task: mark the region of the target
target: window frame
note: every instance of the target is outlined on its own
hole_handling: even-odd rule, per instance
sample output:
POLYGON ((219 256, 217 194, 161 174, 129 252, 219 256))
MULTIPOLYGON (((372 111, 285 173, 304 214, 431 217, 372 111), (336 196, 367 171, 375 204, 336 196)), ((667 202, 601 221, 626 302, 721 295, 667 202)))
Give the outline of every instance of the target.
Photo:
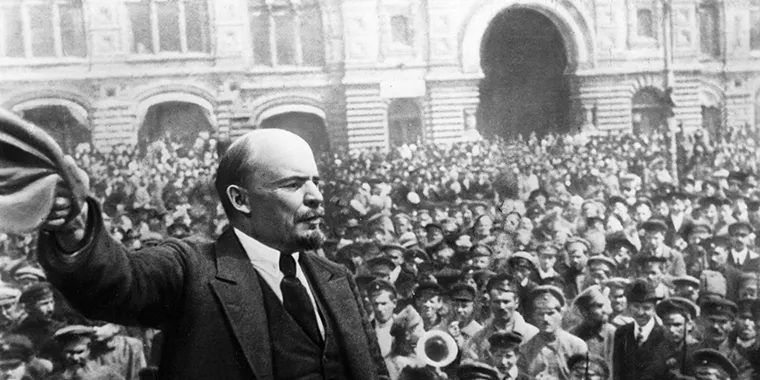
POLYGON ((43 63, 53 61, 58 62, 65 61, 78 62, 86 60, 91 55, 88 34, 88 25, 85 7, 80 1, 79 10, 82 14, 81 31, 85 37, 82 43, 83 56, 74 55, 68 56, 64 54, 64 45, 61 21, 61 7, 71 5, 76 2, 71 0, 22 0, 8 5, 0 3, 0 20, 3 20, 13 5, 18 7, 18 12, 16 16, 20 20, 23 55, 19 56, 7 56, 6 39, 9 33, 4 22, 0 26, 0 61, 6 62, 21 61, 25 63, 38 61, 43 63), (51 16, 53 47, 53 55, 34 55, 30 7, 45 6, 50 6, 51 16))
POLYGON ((721 36, 721 10, 718 4, 713 1, 708 0, 699 2, 696 7, 698 38, 699 36, 698 46, 698 50, 701 57, 705 59, 720 59, 723 52, 723 46, 721 36), (711 52, 707 52, 703 51, 703 47, 702 18, 705 12, 714 12, 714 23, 710 31, 712 43, 711 52))
POLYGON ((290 70, 294 69, 321 70, 327 63, 325 24, 324 16, 319 1, 287 0, 247 0, 249 35, 252 41, 257 37, 254 32, 253 21, 255 17, 268 17, 267 29, 269 50, 268 54, 269 62, 265 63, 258 61, 257 56, 255 43, 251 43, 251 61, 254 67, 260 70, 267 69, 279 69, 290 70), (307 63, 304 55, 303 40, 302 34, 303 30, 302 15, 315 11, 319 16, 319 23, 321 38, 320 60, 317 64, 307 63), (294 32, 292 36, 294 63, 279 63, 278 39, 276 16, 288 15, 290 13, 294 32))
POLYGON ((128 51, 128 54, 132 60, 150 59, 154 57, 166 58, 167 57, 179 57, 183 58, 196 57, 209 57, 213 52, 213 28, 211 7, 211 3, 206 0, 124 0, 122 4, 124 7, 125 37, 128 42, 125 47, 128 51), (186 3, 193 1, 203 3, 206 16, 205 22, 206 28, 206 47, 205 51, 195 51, 189 50, 188 45, 186 7, 186 3), (142 3, 147 1, 150 15, 151 51, 146 53, 140 53, 134 50, 134 45, 135 41, 128 3, 142 3), (179 51, 162 51, 160 35, 161 33, 161 25, 159 24, 158 3, 177 3, 179 38, 179 51))

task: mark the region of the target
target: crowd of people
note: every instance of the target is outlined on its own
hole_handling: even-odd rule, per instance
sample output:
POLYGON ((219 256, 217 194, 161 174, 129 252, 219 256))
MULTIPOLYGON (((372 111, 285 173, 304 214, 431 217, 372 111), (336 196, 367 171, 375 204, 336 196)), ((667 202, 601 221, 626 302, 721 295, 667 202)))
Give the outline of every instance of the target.
MULTIPOLYGON (((356 278, 391 379, 741 379, 760 379, 760 301, 758 295, 760 268, 760 189, 756 178, 759 142, 748 128, 735 128, 710 140, 699 134, 681 139, 678 151, 672 154, 665 136, 616 134, 601 136, 546 135, 511 141, 495 139, 436 145, 406 145, 392 149, 332 150, 318 158, 325 212, 323 228, 329 239, 317 253, 345 266, 356 278), (438 368, 419 340, 430 336, 429 331, 439 331, 454 339, 454 360, 438 368), (668 164, 677 156, 677 174, 668 164)), ((161 332, 90 320, 79 315, 48 281, 36 260, 35 236, 2 236, 0 315, 3 335, 0 346, 1 379, 139 379, 156 377, 161 350, 161 332)), ((72 155, 90 177, 92 196, 101 203, 108 231, 138 256, 143 248, 194 235, 214 240, 228 225, 212 183, 223 143, 203 134, 189 147, 165 139, 154 142, 143 153, 129 146, 118 146, 106 153, 81 145, 72 155)))

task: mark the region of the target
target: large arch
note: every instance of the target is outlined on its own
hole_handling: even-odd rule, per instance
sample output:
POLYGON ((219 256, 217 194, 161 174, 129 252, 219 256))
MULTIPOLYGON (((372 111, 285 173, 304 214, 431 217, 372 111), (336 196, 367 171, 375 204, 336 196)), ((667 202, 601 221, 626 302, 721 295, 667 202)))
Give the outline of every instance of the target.
POLYGON ((593 65, 595 57, 594 46, 595 35, 590 21, 591 19, 584 8, 575 4, 572 0, 480 0, 473 5, 464 22, 460 35, 460 60, 463 72, 476 73, 481 73, 481 62, 483 41, 492 20, 505 10, 509 8, 521 8, 534 10, 549 18, 555 25, 563 37, 565 43, 566 55, 568 59, 567 72, 572 73, 579 67, 593 65))
POLYGON ((14 104, 8 103, 10 110, 45 130, 61 147, 66 153, 73 153, 79 144, 92 142, 92 134, 90 118, 90 109, 81 103, 70 99, 56 96, 44 97, 26 97, 14 104))
POLYGON ((297 134, 306 140, 317 155, 330 150, 330 139, 327 130, 327 114, 323 105, 318 97, 308 94, 276 94, 268 96, 261 97, 253 101, 252 105, 253 113, 253 118, 256 128, 281 128, 297 134))

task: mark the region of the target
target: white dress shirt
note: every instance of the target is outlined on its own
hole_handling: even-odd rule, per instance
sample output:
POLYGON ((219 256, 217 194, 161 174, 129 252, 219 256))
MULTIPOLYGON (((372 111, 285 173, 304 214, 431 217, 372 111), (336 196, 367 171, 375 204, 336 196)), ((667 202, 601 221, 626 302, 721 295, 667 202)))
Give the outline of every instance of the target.
POLYGON ((747 258, 749 250, 745 247, 744 249, 740 251, 735 251, 733 248, 731 251, 732 256, 734 260, 735 264, 741 266, 747 258))
MULTIPOLYGON (((239 230, 235 228, 233 229, 251 262, 258 273, 262 278, 270 287, 280 301, 284 301, 280 285, 284 277, 279 267, 280 252, 279 251, 267 246, 239 230)), ((306 277, 300 265, 296 265, 296 276, 306 289, 311 301, 315 314, 319 329, 323 339, 325 332, 323 323, 319 315, 318 308, 312 290, 306 277)), ((300 253, 296 252, 292 255, 298 264, 300 253)))
POLYGON ((648 338, 652 331, 655 325, 655 318, 651 318, 647 324, 643 326, 639 326, 635 320, 634 322, 635 330, 635 334, 634 338, 637 339, 640 333, 642 337, 640 344, 642 344, 648 340, 648 338))

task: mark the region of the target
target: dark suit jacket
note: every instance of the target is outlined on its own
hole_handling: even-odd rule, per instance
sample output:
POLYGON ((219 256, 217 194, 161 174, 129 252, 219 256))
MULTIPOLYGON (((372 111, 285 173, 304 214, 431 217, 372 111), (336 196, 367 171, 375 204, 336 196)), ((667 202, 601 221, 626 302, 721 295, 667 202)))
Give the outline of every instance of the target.
POLYGON ((756 251, 750 250, 741 266, 736 265, 733 255, 732 250, 730 250, 728 256, 727 265, 737 269, 743 272, 755 272, 760 271, 760 256, 756 251))
POLYGON ((660 380, 667 371, 665 364, 665 358, 661 357, 660 347, 665 341, 663 328, 659 325, 655 325, 648 338, 640 348, 635 338, 634 323, 629 323, 617 329, 614 336, 613 363, 613 380, 660 380))
MULTIPOLYGON (((227 230, 216 242, 184 241, 171 239, 156 247, 132 253, 105 233, 97 203, 90 199, 89 242, 72 260, 66 260, 58 251, 53 235, 42 233, 39 240, 39 258, 51 281, 70 301, 74 306, 89 317, 127 325, 140 325, 162 329, 165 337, 160 365, 160 377, 164 379, 245 379, 274 380, 270 338, 268 326, 258 275, 232 229, 227 230)), ((345 268, 308 253, 301 256, 301 264, 312 288, 325 306, 324 313, 335 321, 335 338, 341 350, 339 357, 324 357, 325 361, 340 360, 352 379, 377 379, 379 374, 387 373, 380 353, 375 334, 371 329, 354 280, 345 268)))

